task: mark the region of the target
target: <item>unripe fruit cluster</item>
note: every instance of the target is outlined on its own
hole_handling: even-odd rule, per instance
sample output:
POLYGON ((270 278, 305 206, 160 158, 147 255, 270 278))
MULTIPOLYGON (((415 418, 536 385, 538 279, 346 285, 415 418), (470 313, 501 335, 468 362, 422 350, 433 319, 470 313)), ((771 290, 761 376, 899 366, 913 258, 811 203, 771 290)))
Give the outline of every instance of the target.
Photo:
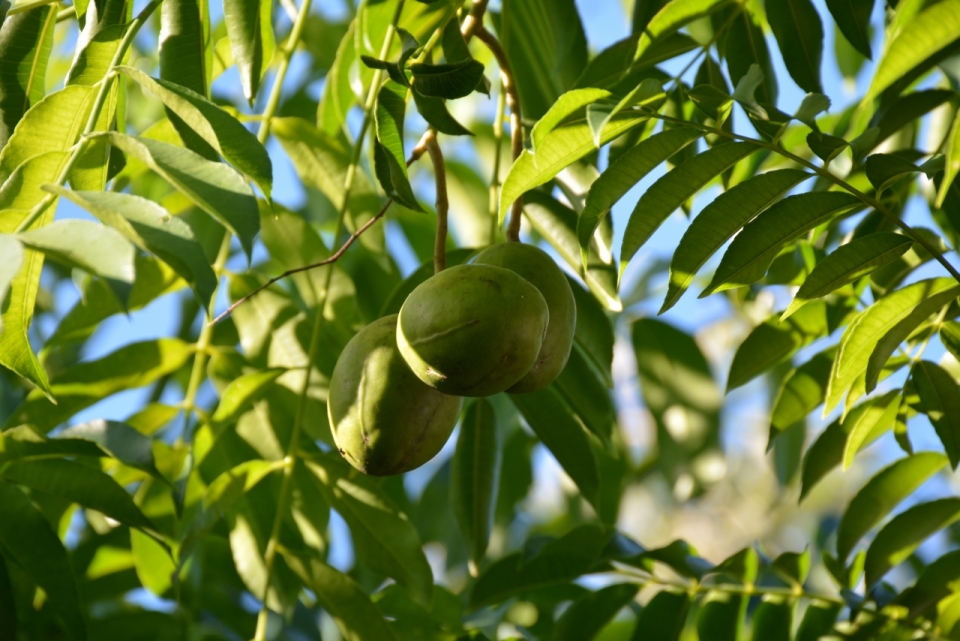
POLYGON ((447 440, 459 417, 463 396, 479 397, 502 393, 530 393, 549 385, 564 368, 571 350, 577 309, 569 282, 547 253, 530 244, 502 243, 481 251, 470 264, 451 267, 429 278, 410 293, 398 314, 382 318, 365 327, 347 344, 334 369, 327 402, 331 429, 340 454, 358 470, 371 475, 393 475, 415 469, 435 456, 447 440))

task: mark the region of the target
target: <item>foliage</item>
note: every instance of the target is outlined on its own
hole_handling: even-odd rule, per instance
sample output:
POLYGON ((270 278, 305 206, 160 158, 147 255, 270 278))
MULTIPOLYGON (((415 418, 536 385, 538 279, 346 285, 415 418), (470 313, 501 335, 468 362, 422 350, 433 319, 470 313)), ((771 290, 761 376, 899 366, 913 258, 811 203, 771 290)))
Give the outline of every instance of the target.
POLYGON ((0 7, 0 421, 0 639, 485 639, 960 639, 960 504, 948 475, 960 462, 960 274, 955 266, 960 221, 960 0, 825 1, 636 0, 629 12, 632 35, 595 52, 572 0, 364 0, 331 19, 327 7, 266 0, 151 0, 142 6, 116 0, 36 1, 0 7), (352 335, 399 306, 435 269, 468 262, 478 249, 520 235, 548 250, 568 272, 578 307, 574 348, 565 371, 543 391, 469 400, 450 446, 430 465, 401 477, 368 478, 344 462, 333 447, 325 406, 333 366, 352 335), (718 523, 641 543, 627 533, 679 514, 736 513, 763 493, 771 499, 749 537, 730 537, 718 523), (171 309, 170 329, 100 351, 115 316, 142 317, 171 309), (735 450, 750 421, 742 399, 764 396, 764 438, 771 465, 735 450), (842 106, 824 96, 827 78, 839 73, 856 93, 842 106), (650 434, 641 448, 628 418, 641 398, 650 434), (650 261, 652 247, 667 247, 669 260, 650 261))

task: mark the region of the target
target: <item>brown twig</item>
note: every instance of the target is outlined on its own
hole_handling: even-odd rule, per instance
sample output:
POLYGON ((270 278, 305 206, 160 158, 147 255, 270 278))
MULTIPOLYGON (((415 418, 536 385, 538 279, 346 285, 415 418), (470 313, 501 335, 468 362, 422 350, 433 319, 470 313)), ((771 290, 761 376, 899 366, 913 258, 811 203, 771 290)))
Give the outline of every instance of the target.
MULTIPOLYGON (((499 42, 482 24, 478 24, 475 31, 476 37, 484 43, 495 57, 500 68, 503 88, 506 95, 506 101, 511 113, 510 117, 511 127, 511 149, 514 162, 519 157, 523 150, 523 138, 520 102, 511 67, 504 50, 499 42)), ((518 197, 512 205, 511 216, 506 236, 509 241, 518 242, 523 208, 522 197, 518 197)))
MULTIPOLYGON (((277 276, 272 278, 246 295, 234 302, 222 313, 207 324, 211 326, 216 324, 231 314, 234 310, 257 294, 288 276, 305 271, 331 264, 337 261, 357 239, 384 215, 392 203, 393 199, 388 199, 375 216, 361 226, 329 257, 316 263, 290 269, 277 276)), ((414 148, 407 162, 408 166, 417 160, 426 152, 430 136, 429 129, 414 148)))
POLYGON ((448 208, 449 210, 444 158, 433 129, 429 129, 426 136, 426 147, 431 159, 434 169, 436 188, 436 199, 437 225, 433 258, 435 274, 446 268, 446 249, 448 208))
POLYGON ((486 10, 488 0, 476 0, 473 4, 469 13, 461 26, 461 32, 465 40, 469 41, 477 29, 482 27, 483 16, 486 10))

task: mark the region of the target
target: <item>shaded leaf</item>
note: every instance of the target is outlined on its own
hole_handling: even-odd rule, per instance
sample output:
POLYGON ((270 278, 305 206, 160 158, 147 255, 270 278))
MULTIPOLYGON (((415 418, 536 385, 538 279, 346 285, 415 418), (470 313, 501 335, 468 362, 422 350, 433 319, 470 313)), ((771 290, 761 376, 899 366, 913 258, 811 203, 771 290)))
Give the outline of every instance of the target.
POLYGON ((960 109, 958 109, 956 116, 948 137, 944 144, 945 154, 945 165, 944 172, 938 190, 935 206, 940 209, 946 200, 948 192, 956 177, 960 171, 960 109))
POLYGON ((151 439, 128 425, 115 421, 97 419, 89 422, 71 426, 57 433, 53 443, 66 439, 74 442, 87 441, 94 443, 106 453, 127 465, 141 469, 158 476, 154 463, 151 439))
POLYGON ((638 60, 651 46, 657 40, 676 31, 685 25, 698 18, 717 10, 725 4, 724 0, 671 0, 653 15, 640 35, 634 56, 634 60, 638 60))
POLYGON ((379 89, 376 105, 375 116, 377 143, 375 158, 377 176, 385 192, 396 201, 411 209, 422 211, 412 191, 407 173, 405 154, 403 144, 403 130, 407 88, 392 81, 388 81, 379 89))
POLYGON ((771 29, 775 35, 787 69, 794 80, 805 92, 822 93, 821 70, 823 47, 823 27, 816 9, 810 0, 766 0, 765 7, 771 29))
POLYGON ((771 425, 768 449, 776 437, 797 422, 802 420, 824 400, 834 357, 834 350, 828 350, 818 354, 791 372, 784 378, 773 405, 771 413, 771 425))
POLYGON ((0 29, 0 147, 4 146, 17 124, 29 108, 44 97, 46 71, 52 47, 57 11, 49 6, 41 6, 3 19, 0 29))
POLYGON ((634 599, 639 590, 640 585, 629 583, 621 583, 608 586, 584 596, 573 603, 563 614, 557 622, 553 637, 554 641, 588 641, 595 638, 620 610, 634 599))
POLYGON ((765 172, 742 182, 722 194, 704 208, 693 221, 681 239, 671 261, 668 291, 659 313, 663 313, 676 303, 693 280, 700 267, 741 228, 796 185, 810 177, 809 173, 794 168, 765 172))
POLYGON ((621 271, 668 216, 717 176, 754 151, 756 147, 748 143, 735 142, 716 146, 682 163, 659 179, 640 197, 629 218, 621 248, 621 271))
POLYGON ((683 630, 691 602, 689 595, 683 592, 676 592, 668 590, 662 590, 655 595, 641 612, 637 622, 632 641, 678 641, 683 630))
POLYGON ((498 438, 493 407, 487 400, 479 398, 468 406, 461 424, 451 471, 451 498, 453 511, 462 534, 466 542, 470 560, 476 568, 485 556, 492 527, 499 475, 499 455, 498 438))
POLYGON ((810 603, 805 612, 797 633, 796 641, 818 641, 823 636, 828 634, 832 629, 842 607, 840 604, 824 601, 815 601, 810 603))
POLYGON ((239 69, 244 95, 251 104, 257 95, 261 77, 272 56, 274 46, 272 20, 272 3, 261 0, 224 0, 224 19, 234 61, 239 69))
POLYGON ((697 633, 700 641, 737 641, 741 638, 746 604, 743 596, 719 591, 709 591, 697 614, 697 633))
POLYGON ((417 110, 424 119, 439 132, 449 135, 474 135, 463 126, 449 113, 443 100, 435 97, 424 96, 414 90, 413 95, 417 110))
POLYGON ((906 510, 895 517, 882 528, 868 549, 864 568, 867 586, 871 587, 892 568, 908 558, 926 538, 960 519, 960 498, 945 498, 917 505, 906 510))
POLYGON ((752 615, 752 638, 757 641, 790 641, 791 636, 794 605, 785 597, 781 596, 765 595, 752 615))
POLYGON ((238 237, 246 253, 250 255, 254 238, 259 231, 259 211, 252 191, 239 173, 224 164, 208 161, 192 151, 148 138, 129 136, 115 132, 103 134, 115 146, 129 156, 137 158, 159 174, 238 237))
POLYGON ((912 618, 928 611, 953 591, 952 585, 960 576, 960 552, 952 551, 944 554, 924 567, 913 586, 902 592, 895 603, 908 609, 912 618))
POLYGON ((613 388, 612 369, 614 336, 612 324, 601 306, 595 297, 591 295, 572 279, 568 277, 576 301, 577 315, 574 337, 575 342, 581 349, 583 353, 594 365, 608 388, 613 388))
POLYGON ((939 334, 941 341, 946 349, 956 358, 960 361, 960 322, 955 321, 951 321, 943 324, 939 330, 939 334))
POLYGON ((913 240, 902 235, 890 233, 876 233, 858 238, 840 247, 820 261, 804 281, 791 303, 781 317, 781 321, 786 319, 798 309, 811 300, 822 297, 862 277, 902 256, 913 245, 913 240))
MULTIPOLYGON (((172 0, 161 5, 161 22, 159 38, 160 78, 184 87, 201 96, 207 96, 209 92, 207 73, 207 58, 210 42, 210 29, 208 8, 206 0, 172 0)), ((180 128, 174 119, 174 125, 180 132, 180 128)))

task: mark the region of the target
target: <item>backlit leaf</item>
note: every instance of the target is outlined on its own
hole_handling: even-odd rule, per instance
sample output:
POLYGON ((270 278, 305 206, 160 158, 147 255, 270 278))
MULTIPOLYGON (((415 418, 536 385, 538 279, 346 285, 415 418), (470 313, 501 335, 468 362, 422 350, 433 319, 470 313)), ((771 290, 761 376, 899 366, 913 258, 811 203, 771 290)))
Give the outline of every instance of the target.
POLYGON ((553 638, 557 641, 587 641, 595 638, 623 607, 633 600, 639 589, 640 585, 629 583, 620 583, 605 587, 582 597, 573 603, 563 614, 557 622, 553 638))
POLYGON ((604 99, 611 98, 612 94, 607 90, 588 87, 590 88, 575 89, 564 93, 535 124, 531 132, 530 137, 532 152, 536 153, 537 149, 555 129, 568 118, 577 113, 588 105, 604 99))
POLYGON ((406 161, 403 143, 403 133, 407 88, 389 80, 380 88, 377 98, 375 114, 376 131, 378 146, 375 158, 377 175, 385 192, 396 201, 411 209, 422 211, 413 194, 406 168, 406 161))
POLYGON ((640 35, 634 59, 639 59, 654 42, 663 37, 676 31, 690 22, 720 8, 725 4, 724 0, 669 0, 650 20, 640 35))
POLYGON ((0 103, 0 148, 5 144, 19 121, 30 107, 40 101, 44 96, 46 71, 53 43, 54 27, 56 23, 57 11, 49 6, 41 6, 6 18, 0 28, 0 103))

